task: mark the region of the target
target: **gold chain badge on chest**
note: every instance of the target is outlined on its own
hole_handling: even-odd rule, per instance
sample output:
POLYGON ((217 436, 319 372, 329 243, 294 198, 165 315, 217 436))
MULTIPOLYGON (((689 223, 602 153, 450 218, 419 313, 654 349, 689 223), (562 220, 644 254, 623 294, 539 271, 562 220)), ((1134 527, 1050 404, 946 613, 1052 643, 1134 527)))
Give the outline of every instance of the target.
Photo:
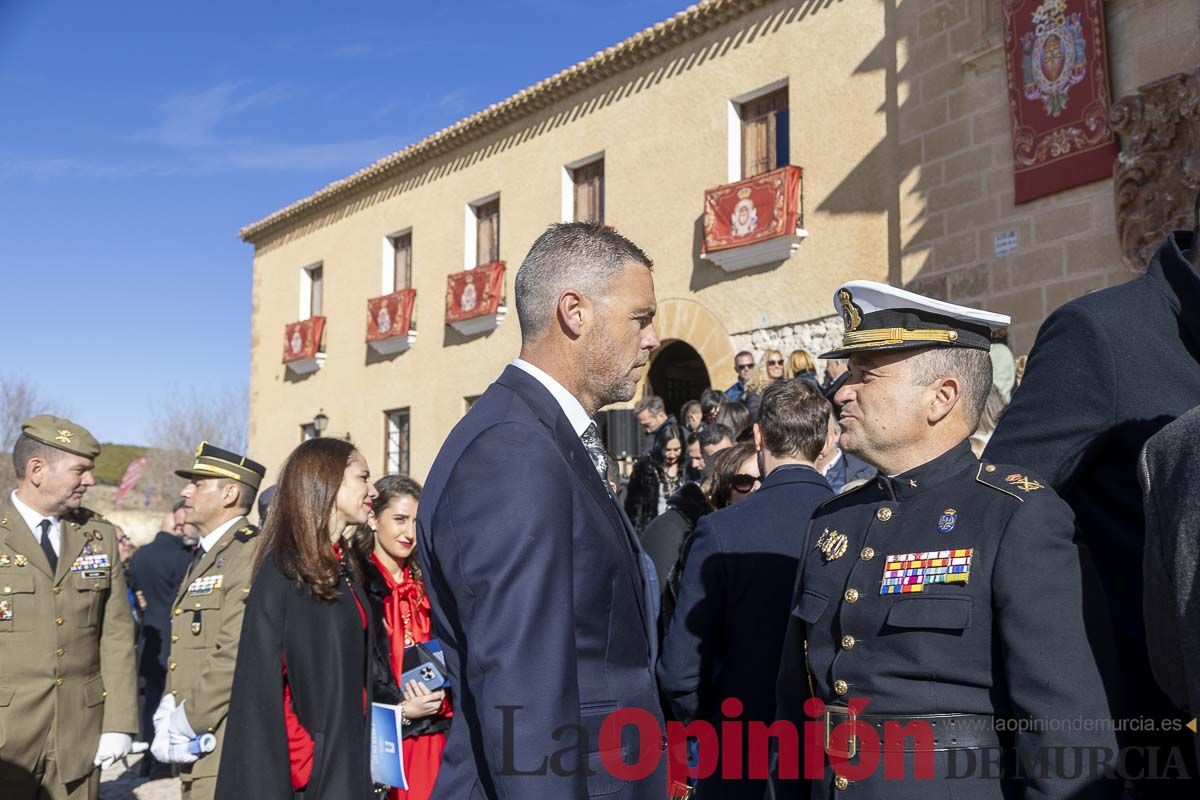
POLYGON ((849 541, 846 535, 837 531, 826 528, 819 538, 815 546, 822 554, 826 562, 830 562, 839 558, 847 552, 849 541))

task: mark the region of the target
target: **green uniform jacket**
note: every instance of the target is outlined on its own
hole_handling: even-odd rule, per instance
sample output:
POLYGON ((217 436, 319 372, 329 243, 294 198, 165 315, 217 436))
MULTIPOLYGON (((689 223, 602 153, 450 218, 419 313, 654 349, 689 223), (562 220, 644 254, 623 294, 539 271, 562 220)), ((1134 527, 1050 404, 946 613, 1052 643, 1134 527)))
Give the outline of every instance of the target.
POLYGON ((33 771, 52 736, 60 778, 67 783, 90 774, 101 732, 123 732, 135 736, 138 730, 134 632, 132 614, 112 523, 84 508, 62 517, 58 568, 53 574, 37 539, 15 508, 9 495, 0 498, 0 761, 33 771))
POLYGON ((212 733, 217 737, 217 750, 200 758, 190 769, 191 778, 215 776, 219 765, 244 613, 251 583, 253 562, 258 544, 258 529, 240 517, 189 572, 178 592, 172 614, 171 656, 168 666, 168 689, 175 697, 177 704, 183 704, 188 721, 197 734, 212 733))

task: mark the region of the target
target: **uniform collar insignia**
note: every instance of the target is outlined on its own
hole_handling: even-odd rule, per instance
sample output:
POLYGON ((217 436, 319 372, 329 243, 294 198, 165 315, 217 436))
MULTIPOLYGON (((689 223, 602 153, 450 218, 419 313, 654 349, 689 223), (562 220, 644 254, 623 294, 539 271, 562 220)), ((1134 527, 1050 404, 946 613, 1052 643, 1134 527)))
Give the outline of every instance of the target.
POLYGON ((974 469, 978 462, 970 448, 969 442, 964 441, 931 461, 891 478, 881 475, 878 479, 879 484, 884 493, 894 500, 903 500, 923 493, 967 468, 974 469))

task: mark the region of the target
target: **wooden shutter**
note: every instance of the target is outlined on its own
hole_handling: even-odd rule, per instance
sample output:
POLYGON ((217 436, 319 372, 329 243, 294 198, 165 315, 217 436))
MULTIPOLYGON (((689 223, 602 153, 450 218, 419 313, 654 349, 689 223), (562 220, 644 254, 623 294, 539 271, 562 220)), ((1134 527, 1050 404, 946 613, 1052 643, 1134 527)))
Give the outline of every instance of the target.
POLYGON ((311 287, 310 292, 310 317, 323 316, 323 267, 316 267, 309 270, 311 287))
POLYGON ((476 207, 476 213, 478 221, 477 234, 477 265, 482 265, 499 260, 499 199, 476 207))
POLYGON ((604 164, 603 159, 573 170, 575 210, 575 221, 592 221, 602 223, 604 219, 603 198, 604 164))
POLYGON ((787 92, 786 87, 745 103, 741 105, 742 128, 742 178, 748 178, 785 165, 788 154, 778 152, 780 140, 786 141, 786 137, 780 138, 777 127, 781 122, 786 126, 787 92))
POLYGON ((412 279, 411 272, 412 263, 411 240, 411 233, 393 238, 394 256, 394 286, 393 291, 398 291, 410 288, 412 279))

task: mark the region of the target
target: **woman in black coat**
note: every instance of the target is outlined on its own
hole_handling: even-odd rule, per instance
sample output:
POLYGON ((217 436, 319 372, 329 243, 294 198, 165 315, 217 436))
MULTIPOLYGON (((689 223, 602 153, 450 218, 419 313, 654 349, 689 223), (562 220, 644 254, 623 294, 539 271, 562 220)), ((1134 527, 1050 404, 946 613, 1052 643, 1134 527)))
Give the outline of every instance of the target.
POLYGON ((365 695, 371 680, 368 655, 372 648, 369 604, 357 566, 349 558, 347 537, 366 520, 376 495, 364 457, 347 442, 321 437, 301 444, 289 457, 282 470, 255 563, 255 575, 244 619, 233 685, 226 739, 218 774, 216 797, 221 800, 290 798, 301 794, 307 800, 345 800, 371 797, 369 713, 365 695))
POLYGON ((654 434, 654 439, 650 452, 636 461, 631 473, 624 504, 625 509, 639 536, 653 519, 666 511, 666 500, 676 492, 686 481, 695 480, 698 476, 693 474, 684 453, 684 436, 679 425, 671 420, 662 424, 654 434))

